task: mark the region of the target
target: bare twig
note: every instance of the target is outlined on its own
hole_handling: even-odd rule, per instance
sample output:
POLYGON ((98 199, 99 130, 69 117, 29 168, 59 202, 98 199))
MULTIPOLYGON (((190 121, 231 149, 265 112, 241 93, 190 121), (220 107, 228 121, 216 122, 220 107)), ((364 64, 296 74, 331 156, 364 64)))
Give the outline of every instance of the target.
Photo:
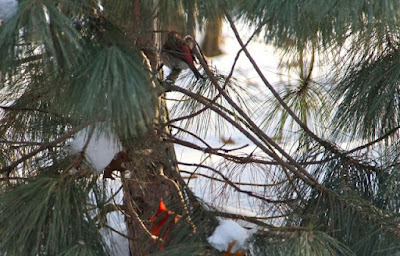
MULTIPOLYGON (((234 59, 234 61, 231 68, 229 75, 227 77, 223 86, 224 89, 232 76, 236 65, 241 53, 243 52, 243 48, 241 48, 237 53, 234 59)), ((262 27, 262 25, 261 25, 254 31, 245 44, 246 47, 250 42, 251 42, 255 35, 259 32, 262 27)))
POLYGON ((81 125, 76 128, 71 130, 53 141, 49 142, 50 143, 43 144, 38 148, 27 154, 23 156, 9 165, 0 169, 0 173, 6 173, 8 174, 16 167, 21 163, 25 161, 34 156, 40 152, 53 147, 71 137, 82 129, 89 125, 91 123, 86 123, 81 125))
POLYGON ((290 232, 297 231, 306 230, 309 228, 303 227, 294 227, 296 226, 288 227, 279 227, 268 224, 263 221, 259 220, 263 218, 260 218, 254 217, 237 214, 224 212, 218 211, 210 211, 210 213, 216 216, 233 219, 237 219, 246 221, 252 223, 256 224, 258 226, 266 228, 272 231, 285 231, 290 232))
POLYGON ((204 168, 210 170, 215 173, 219 175, 223 180, 238 192, 246 194, 251 197, 253 197, 259 199, 268 203, 278 204, 283 203, 288 203, 296 201, 296 199, 291 199, 279 200, 269 199, 263 196, 261 196, 251 191, 241 189, 238 185, 235 184, 228 178, 222 173, 214 168, 211 167, 206 165, 189 163, 179 162, 177 163, 182 165, 189 166, 194 166, 204 168))
MULTIPOLYGON (((202 99, 197 95, 184 89, 174 85, 170 85, 170 88, 183 93, 197 100, 210 107, 222 117, 230 123, 258 146, 265 152, 292 172, 313 187, 320 186, 313 176, 309 173, 300 165, 284 150, 272 139, 263 132, 252 120, 229 96, 219 85, 218 81, 213 74, 203 59, 199 58, 199 60, 210 80, 218 91, 248 124, 248 128, 261 140, 266 143, 261 143, 246 130, 229 117, 226 114, 202 99), (283 156, 288 160, 289 164, 284 161, 270 148, 268 149, 269 145, 271 145, 283 156)), ((246 54, 247 51, 242 42, 241 45, 246 54)), ((194 47, 194 52, 197 57, 199 54, 194 47)))
POLYGON ((4 140, 0 140, 0 143, 7 144, 23 146, 38 146, 43 144, 42 142, 38 142, 22 141, 14 141, 4 140))
MULTIPOLYGON (((261 159, 255 158, 250 155, 246 156, 243 157, 225 153, 220 152, 221 149, 217 149, 210 147, 201 147, 193 143, 176 138, 171 136, 171 137, 163 139, 166 140, 164 141, 171 142, 177 144, 206 153, 220 156, 228 160, 232 161, 236 163, 246 164, 247 163, 255 163, 269 165, 280 165, 275 161, 268 161, 261 159)), ((226 152, 230 151, 226 149, 222 149, 226 152)))
MULTIPOLYGON (((171 90, 178 91, 185 94, 207 106, 218 114, 223 118, 230 123, 251 141, 263 151, 273 158, 277 163, 283 167, 288 169, 301 179, 311 186, 320 186, 316 180, 302 167, 272 140, 272 139, 265 135, 271 143, 275 146, 280 149, 281 153, 283 153, 286 158, 290 160, 289 163, 285 161, 277 154, 266 147, 265 144, 256 139, 252 134, 241 126, 233 119, 225 113, 218 108, 211 104, 200 96, 190 91, 175 85, 169 85, 171 90)), ((256 124, 252 123, 252 126, 256 126, 256 124)), ((232 101, 227 95, 230 101, 232 101)), ((257 126, 256 129, 260 129, 257 126)), ((216 85, 220 88, 218 84, 216 85)), ((238 106, 235 104, 236 108, 238 106)))
MULTIPOLYGON (((245 186, 264 187, 275 187, 283 184, 288 181, 286 180, 272 184, 260 184, 254 183, 236 182, 231 182, 234 184, 240 186, 245 186)), ((180 170, 181 173, 186 173, 191 175, 195 175, 204 177, 208 179, 220 182, 226 183, 226 181, 225 180, 216 178, 202 173, 196 173, 188 171, 180 170)))

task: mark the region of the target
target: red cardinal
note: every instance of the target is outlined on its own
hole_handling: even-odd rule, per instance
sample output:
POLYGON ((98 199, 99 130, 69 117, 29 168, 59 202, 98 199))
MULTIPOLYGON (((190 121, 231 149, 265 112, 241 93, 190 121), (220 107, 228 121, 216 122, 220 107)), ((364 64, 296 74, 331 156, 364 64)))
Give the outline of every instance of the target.
POLYGON ((168 37, 162 48, 161 56, 162 56, 163 63, 173 70, 181 70, 185 69, 190 68, 196 77, 197 79, 202 78, 202 76, 197 69, 194 64, 195 58, 192 49, 195 46, 186 42, 188 40, 183 40, 178 36, 176 31, 171 31, 168 33, 168 37))
MULTIPOLYGON (((182 216, 173 212, 168 210, 165 205, 161 197, 158 209, 155 215, 150 218, 150 222, 152 223, 151 229, 151 233, 156 236, 161 237, 165 242, 168 238, 168 236, 170 231, 179 220, 182 216)), ((159 244, 160 249, 164 249, 164 244, 159 244)))

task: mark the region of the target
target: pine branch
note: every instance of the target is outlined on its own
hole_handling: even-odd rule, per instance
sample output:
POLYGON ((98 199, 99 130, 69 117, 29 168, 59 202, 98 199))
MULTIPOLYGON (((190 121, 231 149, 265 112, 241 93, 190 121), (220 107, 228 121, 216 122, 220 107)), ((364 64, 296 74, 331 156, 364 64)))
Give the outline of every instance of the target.
POLYGON ((87 123, 81 125, 76 128, 69 131, 55 140, 48 143, 43 144, 38 148, 27 154, 23 156, 9 165, 0 169, 0 173, 5 173, 9 175, 11 171, 21 163, 29 159, 42 151, 49 149, 66 140, 90 124, 91 123, 87 123))
POLYGON ((57 113, 51 112, 46 110, 33 108, 25 107, 25 108, 10 106, 0 106, 0 109, 2 109, 6 111, 16 111, 14 112, 23 111, 33 111, 41 113, 48 114, 52 115, 58 118, 65 118, 57 113))
POLYGON ((4 140, 0 140, 0 143, 7 144, 22 146, 38 146, 43 144, 42 142, 38 142, 22 141, 14 141, 4 140))
MULTIPOLYGON (((215 155, 220 156, 228 160, 232 161, 236 163, 246 164, 247 163, 255 163, 269 165, 279 165, 277 162, 273 161, 268 161, 260 159, 255 158, 250 155, 243 157, 238 156, 230 154, 220 152, 220 148, 205 147, 201 147, 196 144, 176 138, 171 136, 171 137, 163 139, 165 140, 165 141, 180 145, 196 150, 206 153, 215 155)), ((230 151, 232 150, 226 149, 221 149, 224 151, 230 151)))
MULTIPOLYGON (((307 134, 321 145, 330 151, 350 161, 355 162, 360 165, 362 165, 370 169, 376 170, 377 168, 374 166, 366 165, 350 157, 336 146, 325 140, 324 140, 311 131, 297 116, 280 96, 273 87, 268 81, 247 49, 240 37, 239 33, 232 19, 228 13, 226 13, 226 17, 234 33, 237 40, 241 46, 250 62, 263 82, 271 92, 281 105, 287 112, 298 124, 307 134)), ((286 158, 286 153, 279 150, 283 154, 286 158)))
MULTIPOLYGON (((298 227, 294 226, 290 227, 284 226, 276 226, 268 224, 263 221, 260 220, 264 218, 262 218, 247 216, 239 214, 225 212, 219 211, 210 211, 210 214, 221 217, 226 218, 241 220, 256 224, 257 226, 266 228, 267 229, 273 231, 283 231, 288 232, 305 231, 310 229, 306 227, 298 227)), ((281 217, 285 217, 283 216, 278 216, 281 217)))
POLYGON ((267 203, 278 204, 284 203, 285 204, 291 203, 296 201, 296 199, 275 200, 266 198, 266 197, 261 196, 251 191, 241 189, 239 186, 234 183, 222 173, 216 169, 206 165, 201 164, 187 163, 182 162, 178 161, 177 163, 181 165, 204 168, 210 170, 215 173, 219 175, 222 179, 236 191, 261 200, 267 202, 267 203))
MULTIPOLYGON (((276 187, 285 183, 288 180, 284 180, 282 181, 277 183, 271 184, 261 184, 255 183, 237 182, 231 182, 234 184, 238 186, 245 186, 264 187, 276 187)), ((201 176, 211 180, 220 182, 224 183, 228 183, 225 180, 216 178, 208 175, 196 172, 192 172, 188 171, 180 170, 180 173, 184 173, 192 175, 201 176)))
MULTIPOLYGON (((168 86, 171 90, 180 92, 185 94, 207 106, 222 117, 236 128, 251 141, 261 149, 275 160, 276 160, 278 164, 286 168, 292 172, 298 177, 313 187, 317 187, 322 190, 324 190, 313 177, 291 157, 276 143, 272 139, 265 135, 263 133, 253 122, 251 122, 255 128, 261 132, 268 140, 268 142, 272 143, 276 148, 280 149, 281 154, 283 152, 285 157, 289 159, 289 163, 280 158, 277 154, 269 150, 265 145, 255 138, 252 134, 242 127, 230 117, 219 109, 208 102, 198 95, 178 86, 169 84, 164 86, 168 86)), ((212 75, 212 73, 208 73, 208 75, 212 75)))

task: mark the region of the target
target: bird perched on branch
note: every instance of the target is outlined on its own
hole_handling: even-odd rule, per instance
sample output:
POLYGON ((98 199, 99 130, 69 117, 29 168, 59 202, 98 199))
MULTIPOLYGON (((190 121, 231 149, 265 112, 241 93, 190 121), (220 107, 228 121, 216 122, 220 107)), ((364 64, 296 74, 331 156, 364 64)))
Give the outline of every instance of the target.
MULTIPOLYGON (((156 236, 162 238, 164 242, 168 240, 170 231, 171 231, 182 216, 182 215, 177 214, 167 209, 161 197, 160 202, 156 214, 154 215, 150 218, 151 226, 151 233, 156 236)), ((164 244, 162 243, 160 244, 158 244, 158 245, 160 249, 164 249, 164 244)))
POLYGON ((168 34, 167 40, 166 41, 162 48, 161 55, 163 63, 167 66, 173 71, 179 71, 190 68, 192 72, 193 72, 197 79, 202 78, 202 76, 195 66, 194 63, 196 60, 192 50, 194 46, 195 47, 193 38, 189 36, 185 37, 185 39, 180 38, 176 31, 171 30, 168 34))

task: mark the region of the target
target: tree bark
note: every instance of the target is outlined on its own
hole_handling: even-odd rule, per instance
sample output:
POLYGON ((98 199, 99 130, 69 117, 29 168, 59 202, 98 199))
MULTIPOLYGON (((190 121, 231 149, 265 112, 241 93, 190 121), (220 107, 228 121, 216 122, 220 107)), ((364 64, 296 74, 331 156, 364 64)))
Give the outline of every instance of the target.
MULTIPOLYGON (((172 201, 180 200, 179 192, 179 185, 174 181, 172 172, 177 170, 171 167, 174 162, 173 155, 169 153, 170 147, 163 142, 158 133, 153 130, 148 133, 146 137, 131 143, 135 146, 130 148, 130 156, 134 159, 129 166, 129 171, 123 179, 124 193, 124 203, 127 210, 127 224, 128 236, 132 238, 129 243, 130 247, 131 255, 148 255, 156 249, 157 240, 152 239, 147 230, 150 230, 150 218, 156 213, 161 197, 168 207, 172 201)), ((176 212, 181 211, 178 209, 170 209, 176 212)))
POLYGON ((220 47, 221 43, 223 43, 223 40, 221 36, 222 30, 222 19, 219 17, 207 21, 206 28, 206 32, 204 40, 203 40, 201 48, 205 56, 212 57, 217 56, 222 54, 223 52, 220 47))
MULTIPOLYGON (((130 254, 135 256, 148 255, 157 250, 160 243, 149 231, 151 226, 150 219, 157 211, 161 197, 167 206, 174 212, 181 214, 184 206, 179 207, 175 202, 183 202, 182 194, 180 185, 175 180, 180 174, 175 166, 176 160, 173 145, 165 143, 162 139, 161 134, 152 128, 143 138, 135 139, 131 139, 122 142, 132 160, 127 165, 127 169, 122 180, 124 191, 124 202, 126 214, 126 220, 128 236, 131 238, 129 242, 130 254), (174 205, 169 203, 174 201, 174 205)), ((142 1, 136 0, 133 4, 133 22, 124 25, 128 36, 135 47, 139 47, 147 57, 151 70, 155 73, 159 64, 159 55, 161 44, 161 38, 160 34, 148 32, 159 30, 159 25, 156 17, 152 20, 144 19, 156 7, 157 1, 147 1, 144 5, 142 1)), ((168 118, 168 112, 163 97, 159 97, 154 123, 164 123, 168 118)), ((150 84, 146 86, 154 86, 154 84, 150 84)))

